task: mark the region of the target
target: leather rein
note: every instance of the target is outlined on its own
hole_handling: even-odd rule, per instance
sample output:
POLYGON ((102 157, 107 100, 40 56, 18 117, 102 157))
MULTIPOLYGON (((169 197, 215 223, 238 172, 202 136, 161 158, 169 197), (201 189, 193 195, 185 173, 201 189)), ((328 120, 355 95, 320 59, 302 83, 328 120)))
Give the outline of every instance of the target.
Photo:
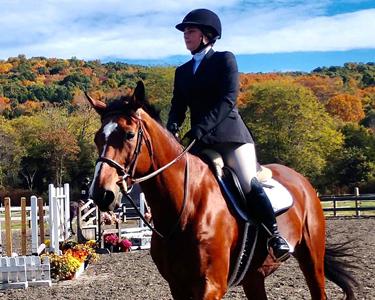
POLYGON ((163 235, 148 222, 138 208, 134 200, 129 195, 134 185, 135 184, 143 182, 152 178, 158 175, 181 159, 191 148, 195 144, 195 139, 174 159, 165 165, 151 173, 145 176, 137 178, 134 178, 135 171, 137 164, 143 141, 146 143, 151 160, 153 158, 152 145, 150 140, 145 135, 144 125, 139 115, 135 117, 138 124, 138 129, 136 146, 130 163, 127 168, 109 157, 100 156, 95 163, 103 162, 116 169, 120 179, 117 183, 119 186, 122 193, 129 201, 138 215, 146 225, 148 227, 161 238, 170 238, 174 233, 176 231, 181 219, 186 206, 186 202, 188 197, 189 173, 189 156, 186 157, 186 161, 184 175, 184 196, 182 206, 178 215, 178 219, 170 231, 168 235, 163 235), (128 182, 130 182, 130 187, 128 186, 128 182))

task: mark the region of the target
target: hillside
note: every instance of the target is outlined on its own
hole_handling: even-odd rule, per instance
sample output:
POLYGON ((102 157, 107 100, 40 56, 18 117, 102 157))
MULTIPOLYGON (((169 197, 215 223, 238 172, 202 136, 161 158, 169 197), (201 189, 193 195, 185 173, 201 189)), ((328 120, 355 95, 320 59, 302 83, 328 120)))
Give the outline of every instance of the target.
MULTIPOLYGON (((101 99, 110 98, 118 95, 133 87, 138 80, 144 80, 151 101, 167 105, 171 95, 174 72, 174 67, 148 67, 133 65, 129 65, 125 63, 109 63, 103 64, 99 61, 84 61, 73 58, 68 60, 53 58, 35 57, 28 59, 22 55, 0 62, 0 112, 5 116, 10 118, 34 111, 51 104, 65 105, 78 104, 81 100, 82 91, 88 91, 92 92, 101 99)), ((296 81, 313 90, 320 100, 324 101, 333 95, 350 94, 360 97, 364 108, 374 105, 375 73, 375 63, 361 64, 348 63, 341 67, 326 67, 318 68, 307 74, 270 73, 266 74, 241 74, 242 90, 253 82, 265 81, 282 77, 290 76, 296 81)))
MULTIPOLYGON (((83 92, 87 91, 95 98, 106 101, 131 91, 139 79, 144 81, 148 98, 161 112, 161 119, 166 123, 173 87, 174 67, 148 67, 123 63, 102 63, 98 61, 85 61, 74 58, 66 59, 36 57, 30 58, 20 55, 0 62, 0 188, 20 188, 44 192, 49 181, 58 184, 69 181, 76 190, 82 179, 93 174, 96 154, 93 138, 100 120, 88 106, 83 92)), ((241 114, 256 138, 258 146, 258 157, 262 163, 278 162, 292 167, 309 177, 321 191, 333 190, 347 190, 359 185, 364 188, 375 188, 375 63, 360 64, 348 63, 343 66, 321 67, 309 73, 290 73, 240 74, 240 92, 238 101, 241 114)), ((182 134, 190 128, 187 121, 182 130, 182 134)))

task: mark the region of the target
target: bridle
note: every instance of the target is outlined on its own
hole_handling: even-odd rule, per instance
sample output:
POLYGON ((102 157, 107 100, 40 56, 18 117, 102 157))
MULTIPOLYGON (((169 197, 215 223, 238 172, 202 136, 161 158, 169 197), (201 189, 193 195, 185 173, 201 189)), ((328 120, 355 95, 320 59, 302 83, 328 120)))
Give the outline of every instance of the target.
POLYGON ((145 140, 149 153, 151 160, 153 156, 152 145, 148 138, 146 139, 144 135, 144 126, 142 121, 138 116, 136 119, 138 129, 136 145, 130 162, 127 167, 125 167, 116 161, 112 159, 107 157, 101 156, 97 159, 96 163, 102 162, 106 163, 112 167, 115 168, 120 179, 118 183, 123 193, 130 193, 134 184, 139 183, 138 179, 134 178, 135 171, 137 164, 142 145, 143 140, 145 140), (131 183, 130 188, 128 186, 128 181, 131 183))
MULTIPOLYGON (((181 159, 191 148, 195 144, 195 139, 174 159, 162 167, 147 175, 139 178, 134 178, 134 176, 143 141, 144 141, 147 146, 151 161, 153 160, 153 151, 152 144, 149 137, 146 137, 143 121, 138 113, 137 116, 131 116, 131 118, 135 118, 137 122, 137 139, 135 148, 129 165, 126 167, 114 160, 101 155, 97 160, 96 163, 103 162, 116 169, 119 179, 117 183, 119 186, 122 193, 129 201, 134 208, 141 219, 149 228, 159 236, 163 238, 167 237, 167 238, 171 237, 176 230, 181 219, 186 205, 186 201, 188 197, 189 169, 189 156, 186 157, 185 173, 184 178, 184 197, 181 209, 177 221, 167 236, 165 236, 155 229, 143 216, 136 205, 134 200, 131 198, 130 193, 134 185, 135 184, 143 182, 152 178, 158 175, 181 159), (128 184, 128 183, 130 183, 130 188, 128 184)), ((113 111, 111 114, 115 114, 113 111)))

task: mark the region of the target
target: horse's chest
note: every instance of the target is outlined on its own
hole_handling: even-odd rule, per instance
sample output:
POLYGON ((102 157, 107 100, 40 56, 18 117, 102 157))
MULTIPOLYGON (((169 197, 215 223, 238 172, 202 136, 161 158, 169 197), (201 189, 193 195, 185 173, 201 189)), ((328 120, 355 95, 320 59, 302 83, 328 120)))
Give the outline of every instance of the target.
POLYGON ((168 281, 186 278, 190 277, 199 270, 196 263, 198 260, 197 251, 196 247, 190 246, 185 245, 180 243, 157 243, 151 247, 151 255, 153 260, 162 276, 168 281))

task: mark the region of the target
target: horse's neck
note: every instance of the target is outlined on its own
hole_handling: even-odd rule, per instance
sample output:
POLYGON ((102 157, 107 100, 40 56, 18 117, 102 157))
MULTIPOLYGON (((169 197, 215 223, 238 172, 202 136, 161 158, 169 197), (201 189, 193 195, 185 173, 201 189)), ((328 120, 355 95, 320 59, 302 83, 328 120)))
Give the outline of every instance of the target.
POLYGON ((183 150, 182 146, 173 138, 169 132, 147 114, 144 114, 143 117, 145 122, 144 123, 147 133, 149 136, 153 151, 153 158, 154 170, 162 167, 173 160, 180 155, 183 150))
MULTIPOLYGON (((141 184, 146 196, 146 199, 151 207, 155 221, 160 222, 170 223, 168 219, 175 220, 182 206, 185 191, 184 190, 186 159, 189 154, 185 154, 181 159, 176 162, 171 166, 155 177, 141 184)), ((145 128, 152 144, 153 152, 153 172, 175 159, 184 150, 181 146, 165 129, 149 116, 145 120, 145 128)))

